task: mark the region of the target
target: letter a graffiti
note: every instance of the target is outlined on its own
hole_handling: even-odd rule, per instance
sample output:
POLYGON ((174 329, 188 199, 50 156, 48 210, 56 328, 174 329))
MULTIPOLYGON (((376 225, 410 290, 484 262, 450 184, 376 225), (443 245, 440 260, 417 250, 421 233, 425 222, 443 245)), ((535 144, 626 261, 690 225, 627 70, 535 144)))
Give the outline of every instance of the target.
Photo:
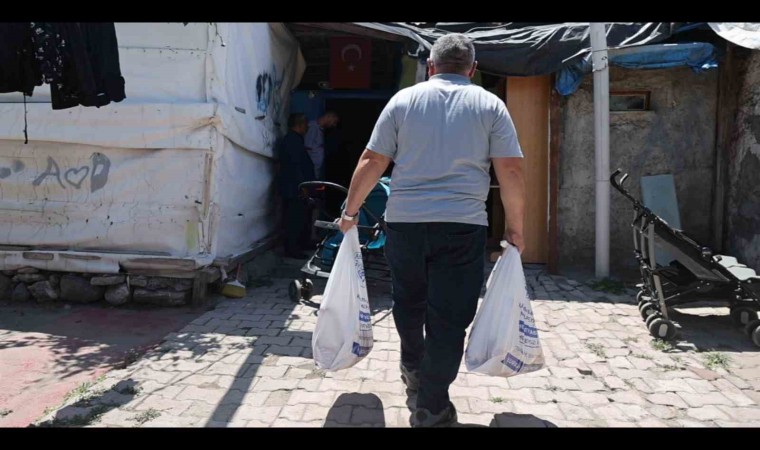
POLYGON ((62 184, 60 169, 56 162, 52 157, 48 157, 47 162, 48 163, 47 168, 38 178, 33 181, 33 186, 39 186, 46 177, 50 176, 55 176, 55 177, 62 188, 66 189, 63 183, 62 184))

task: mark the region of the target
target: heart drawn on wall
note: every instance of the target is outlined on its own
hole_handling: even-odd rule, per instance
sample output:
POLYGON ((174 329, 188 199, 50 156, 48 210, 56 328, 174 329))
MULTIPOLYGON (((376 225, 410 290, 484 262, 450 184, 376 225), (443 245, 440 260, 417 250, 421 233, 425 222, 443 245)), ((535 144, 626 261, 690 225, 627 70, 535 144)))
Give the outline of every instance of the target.
POLYGON ((67 182, 76 188, 79 189, 89 173, 89 166, 84 166, 79 168, 74 168, 68 169, 65 173, 64 177, 67 182))

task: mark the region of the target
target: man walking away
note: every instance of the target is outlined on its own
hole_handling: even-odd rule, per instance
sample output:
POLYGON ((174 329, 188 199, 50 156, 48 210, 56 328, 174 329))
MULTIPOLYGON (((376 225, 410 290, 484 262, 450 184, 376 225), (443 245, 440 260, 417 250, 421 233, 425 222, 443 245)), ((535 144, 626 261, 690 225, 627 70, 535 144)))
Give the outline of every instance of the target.
POLYGON ((493 165, 500 187, 500 194, 507 216, 505 239, 522 251, 525 190, 522 169, 522 153, 513 123, 503 100, 470 82, 477 66, 473 42, 462 34, 449 34, 438 39, 432 49, 428 64, 430 79, 396 93, 382 112, 353 176, 346 208, 338 225, 345 231, 355 225, 360 206, 391 161, 395 163, 386 213, 387 235, 386 253, 393 280, 393 313, 401 344, 401 376, 409 391, 417 392, 416 410, 409 419, 412 427, 447 426, 456 423, 456 411, 449 398, 449 386, 456 378, 464 352, 465 330, 473 320, 484 279, 487 214, 485 205, 490 183, 489 168, 493 165))

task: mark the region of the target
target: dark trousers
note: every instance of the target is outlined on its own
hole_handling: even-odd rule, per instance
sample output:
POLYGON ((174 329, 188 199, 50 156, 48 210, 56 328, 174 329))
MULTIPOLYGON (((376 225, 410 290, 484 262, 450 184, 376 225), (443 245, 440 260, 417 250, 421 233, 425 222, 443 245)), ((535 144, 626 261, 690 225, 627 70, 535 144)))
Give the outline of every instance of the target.
POLYGON ((309 209, 304 200, 297 198, 283 198, 283 207, 285 226, 285 235, 284 244, 286 252, 292 253, 296 253, 307 247, 310 240, 310 225, 309 209))
POLYGON ((388 223, 386 254, 393 280, 393 314, 401 343, 401 362, 409 370, 419 370, 420 378, 417 406, 438 413, 449 404, 448 386, 456 379, 464 352, 465 331, 474 318, 481 289, 484 282, 486 227, 459 223, 388 223))

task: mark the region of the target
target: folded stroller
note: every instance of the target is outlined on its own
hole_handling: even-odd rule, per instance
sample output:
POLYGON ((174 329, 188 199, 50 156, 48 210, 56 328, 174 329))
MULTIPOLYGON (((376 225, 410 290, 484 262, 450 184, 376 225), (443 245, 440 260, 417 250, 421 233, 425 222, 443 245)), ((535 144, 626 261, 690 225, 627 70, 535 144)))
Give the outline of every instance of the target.
POLYGON ((633 229, 634 253, 638 261, 642 279, 637 299, 641 316, 652 336, 666 340, 674 338, 676 334, 675 324, 669 319, 668 307, 704 300, 726 302, 730 308, 730 314, 735 324, 743 327, 755 345, 760 346, 760 321, 757 314, 760 309, 760 278, 754 270, 739 263, 735 257, 713 254, 711 249, 700 244, 680 230, 674 229, 635 198, 623 187, 627 174, 618 179, 621 170, 617 169, 609 178, 613 187, 632 202, 634 210, 633 229), (665 249, 674 257, 674 261, 656 261, 655 247, 665 249))
MULTIPOLYGON (((362 253, 365 272, 367 280, 389 280, 390 272, 385 260, 384 251, 386 236, 384 217, 386 205, 390 192, 390 179, 386 177, 381 179, 370 193, 361 207, 357 225, 362 253)), ((318 220, 313 224, 316 228, 325 232, 314 253, 301 269, 302 275, 300 280, 293 280, 289 287, 289 296, 292 301, 297 302, 304 300, 309 301, 313 295, 313 282, 306 275, 328 278, 344 235, 337 226, 337 219, 324 209, 320 207, 320 216, 331 220, 318 220)), ((300 188, 311 193, 317 188, 334 189, 347 195, 349 189, 334 183, 317 181, 301 183, 300 188)), ((321 204, 310 197, 311 204, 321 204)))

